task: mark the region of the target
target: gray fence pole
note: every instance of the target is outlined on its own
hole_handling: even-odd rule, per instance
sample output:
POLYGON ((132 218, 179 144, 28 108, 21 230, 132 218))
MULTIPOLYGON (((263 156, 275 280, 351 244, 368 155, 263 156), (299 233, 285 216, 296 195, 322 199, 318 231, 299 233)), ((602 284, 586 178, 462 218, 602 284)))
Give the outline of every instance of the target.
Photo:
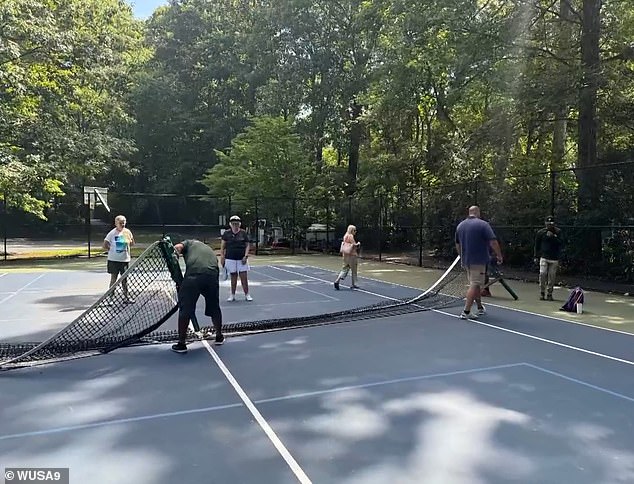
POLYGON ((378 232, 378 257, 380 263, 382 260, 382 252, 383 230, 383 198, 382 194, 379 194, 379 210, 378 225, 379 223, 378 232))
POLYGON ((3 206, 3 239, 4 257, 4 261, 7 261, 7 237, 8 215, 7 193, 5 191, 4 195, 3 206))
POLYGON ((295 255, 296 251, 296 216, 296 199, 294 196, 292 199, 292 220, 291 237, 292 255, 295 255))
POLYGON ((259 245, 259 227, 258 206, 258 198, 256 197, 255 196, 254 203, 255 226, 256 245, 256 249, 255 254, 258 255, 259 245))
POLYGON ((555 216, 556 194, 556 181, 557 173, 551 170, 550 175, 550 215, 554 217, 555 216))
POLYGON ((420 199, 419 200, 419 247, 418 264, 419 268, 423 266, 423 220, 424 216, 423 205, 423 190, 421 187, 419 194, 420 199))

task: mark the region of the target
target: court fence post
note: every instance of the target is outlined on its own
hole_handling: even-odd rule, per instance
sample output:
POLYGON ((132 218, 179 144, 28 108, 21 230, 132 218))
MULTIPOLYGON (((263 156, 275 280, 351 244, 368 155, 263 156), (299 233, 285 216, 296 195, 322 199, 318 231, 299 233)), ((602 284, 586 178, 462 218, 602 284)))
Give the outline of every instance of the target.
POLYGON ((291 237, 291 241, 292 249, 291 247, 292 255, 296 255, 296 202, 296 198, 297 197, 293 196, 292 201, 292 214, 291 237))
POLYGON ((255 226, 255 235, 256 239, 255 246, 256 244, 255 254, 258 255, 259 245, 259 227, 258 206, 258 199, 256 196, 254 199, 254 204, 255 226))
POLYGON ((327 197, 325 198, 326 220, 326 231, 325 252, 327 253, 329 252, 330 238, 330 209, 329 198, 327 197))
POLYGON ((379 203, 378 226, 378 259, 380 263, 382 260, 382 253, 383 231, 383 197, 382 193, 379 193, 379 203))
POLYGON ((554 217, 555 216, 556 194, 557 172, 551 169, 550 172, 550 215, 554 217))
POLYGON ((88 202, 85 209, 86 211, 85 221, 86 227, 87 236, 88 256, 89 260, 91 257, 91 211, 90 206, 92 193, 88 191, 87 196, 88 202))
POLYGON ((4 261, 7 261, 7 241, 8 219, 8 211, 7 196, 7 192, 4 192, 3 201, 3 215, 2 219, 3 229, 3 251, 4 255, 3 257, 4 261))
POLYGON ((423 208, 424 210, 423 197, 423 191, 422 187, 419 191, 419 245, 418 264, 419 268, 423 266, 423 223, 424 213, 423 208))

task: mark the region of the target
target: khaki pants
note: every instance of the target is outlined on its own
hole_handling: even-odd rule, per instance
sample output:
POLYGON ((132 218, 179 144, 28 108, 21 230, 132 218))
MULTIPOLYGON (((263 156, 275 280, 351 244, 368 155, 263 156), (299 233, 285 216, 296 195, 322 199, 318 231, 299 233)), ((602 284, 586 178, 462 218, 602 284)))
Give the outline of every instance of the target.
POLYGON ((351 271, 352 285, 356 285, 357 279, 358 257, 357 255, 343 255, 343 265, 339 275, 337 279, 342 281, 346 277, 349 271, 351 271))
POLYGON ((557 260, 552 260, 546 259, 542 257, 539 264, 540 269, 539 276, 540 292, 543 294, 552 295, 555 282, 556 275, 559 264, 557 260))

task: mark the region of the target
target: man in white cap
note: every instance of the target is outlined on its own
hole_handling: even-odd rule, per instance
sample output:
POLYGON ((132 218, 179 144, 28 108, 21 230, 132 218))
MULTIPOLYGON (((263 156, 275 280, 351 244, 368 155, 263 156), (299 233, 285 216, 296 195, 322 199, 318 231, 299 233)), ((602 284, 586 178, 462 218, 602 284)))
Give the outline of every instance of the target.
POLYGON ((253 301, 249 291, 247 274, 249 270, 248 260, 250 245, 248 234, 241 227, 241 220, 239 216, 234 215, 230 217, 230 230, 225 231, 222 236, 221 247, 221 256, 220 263, 229 272, 231 279, 231 293, 227 301, 235 301, 235 294, 237 286, 237 280, 239 275, 246 301, 253 301))

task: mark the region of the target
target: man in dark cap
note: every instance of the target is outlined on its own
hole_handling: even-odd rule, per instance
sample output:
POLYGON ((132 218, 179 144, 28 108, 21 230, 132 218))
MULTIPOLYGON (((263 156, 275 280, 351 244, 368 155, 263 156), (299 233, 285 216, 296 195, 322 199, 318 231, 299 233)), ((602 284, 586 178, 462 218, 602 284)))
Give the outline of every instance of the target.
POLYGON ((545 220, 545 227, 539 230, 536 236, 534 251, 535 263, 539 265, 540 300, 544 300, 553 301, 553 291, 555 280, 563 243, 563 237, 560 229, 556 227, 554 217, 548 216, 545 220))

